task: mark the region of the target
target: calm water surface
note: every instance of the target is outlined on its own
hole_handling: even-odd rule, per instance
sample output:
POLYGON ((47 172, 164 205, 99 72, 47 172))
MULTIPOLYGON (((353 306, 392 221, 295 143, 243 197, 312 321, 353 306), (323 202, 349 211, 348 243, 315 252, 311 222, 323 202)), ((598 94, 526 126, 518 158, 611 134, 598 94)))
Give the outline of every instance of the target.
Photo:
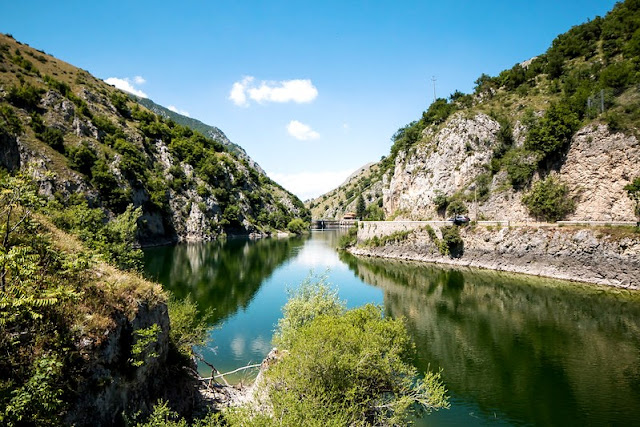
MULTIPOLYGON (((294 289, 311 274, 325 275, 352 308, 369 302, 384 305, 387 315, 405 318, 417 347, 416 365, 420 370, 441 369, 452 399, 452 409, 436 412, 415 424, 439 425, 640 425, 640 293, 636 293, 491 272, 442 268, 426 265, 370 259, 359 259, 335 251, 340 232, 314 232, 310 238, 250 240, 236 239, 220 242, 145 249, 145 268, 148 275, 157 280, 179 297, 191 294, 202 308, 214 308, 215 322, 210 345, 201 353, 223 373, 251 363, 259 363, 271 348, 271 337, 290 289, 294 289)), ((250 374, 246 373, 233 380, 251 380, 250 374)), ((210 374, 203 365, 202 374, 210 374)))

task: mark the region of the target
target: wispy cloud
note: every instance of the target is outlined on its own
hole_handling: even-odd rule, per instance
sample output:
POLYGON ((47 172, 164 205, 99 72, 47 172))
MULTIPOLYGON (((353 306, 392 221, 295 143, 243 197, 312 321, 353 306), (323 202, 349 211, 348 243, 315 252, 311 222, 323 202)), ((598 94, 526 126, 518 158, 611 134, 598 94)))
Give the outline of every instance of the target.
POLYGON ((279 103, 286 103, 290 102, 301 103, 309 103, 316 99, 318 95, 318 90, 309 79, 298 79, 279 81, 263 81, 258 84, 254 83, 255 79, 251 76, 246 76, 241 81, 235 82, 232 86, 229 97, 237 106, 249 106, 249 99, 261 104, 270 102, 279 103))
POLYGON ((318 139, 321 135, 315 131, 309 126, 296 120, 291 120, 287 126, 287 130, 290 135, 299 140, 309 140, 318 139))
POLYGON ((172 111, 176 113, 180 114, 187 117, 190 117, 190 114, 185 110, 181 110, 176 107, 173 105, 169 105, 167 108, 172 111))
POLYGON ((117 88, 143 98, 148 98, 147 94, 141 90, 135 87, 134 84, 142 84, 146 82, 146 80, 140 76, 136 76, 133 80, 126 78, 122 78, 110 77, 104 80, 105 82, 116 87, 117 88))
POLYGON ((269 172, 268 175, 274 180, 303 200, 306 200, 320 195, 326 193, 342 184, 354 171, 350 169, 348 170, 311 172, 289 173, 275 173, 269 172))

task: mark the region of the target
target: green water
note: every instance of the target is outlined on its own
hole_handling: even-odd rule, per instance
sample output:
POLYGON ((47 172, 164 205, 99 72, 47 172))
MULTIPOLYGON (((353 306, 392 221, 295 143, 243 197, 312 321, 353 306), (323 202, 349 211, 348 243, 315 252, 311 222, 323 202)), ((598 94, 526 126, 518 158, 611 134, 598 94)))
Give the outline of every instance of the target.
MULTIPOLYGON (((148 275, 179 296, 193 295, 202 307, 215 309, 215 327, 210 345, 201 351, 222 373, 259 360, 269 351, 272 332, 287 297, 287 290, 294 288, 312 272, 325 275, 351 307, 370 302, 384 305, 387 315, 405 318, 417 347, 416 366, 420 369, 441 369, 452 399, 452 409, 430 415, 416 424, 445 425, 640 425, 640 293, 483 271, 450 269, 412 263, 357 258, 335 252, 339 232, 316 232, 309 238, 252 241, 244 240, 154 248, 145 251, 145 267, 148 275)), ((246 373, 233 379, 249 381, 252 374, 246 373)))

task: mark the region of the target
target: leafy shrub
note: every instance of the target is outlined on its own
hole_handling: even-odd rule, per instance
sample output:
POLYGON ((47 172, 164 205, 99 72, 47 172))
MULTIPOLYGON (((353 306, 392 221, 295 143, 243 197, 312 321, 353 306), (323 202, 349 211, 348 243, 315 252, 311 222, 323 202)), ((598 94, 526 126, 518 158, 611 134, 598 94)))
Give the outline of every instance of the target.
POLYGON ((338 249, 345 249, 349 247, 354 246, 357 240, 357 227, 355 226, 348 229, 347 234, 343 234, 340 238, 338 244, 338 249))
POLYGON ((64 153, 65 150, 64 145, 64 133, 59 129, 51 127, 46 127, 43 133, 39 136, 41 140, 50 146, 57 151, 64 153))
POLYGON ((580 122, 576 114, 569 109, 565 104, 554 104, 546 111, 544 116, 538 121, 534 125, 530 130, 525 142, 524 147, 527 149, 541 154, 540 160, 549 159, 564 150, 569 143, 573 135, 579 126, 580 122))
POLYGON ((10 103, 17 107, 32 111, 37 109, 43 91, 27 83, 26 83, 18 87, 14 86, 9 89, 8 99, 10 103))
POLYGON ((97 154, 87 141, 83 141, 79 146, 70 148, 67 152, 67 156, 70 167, 90 177, 91 175, 91 169, 97 160, 97 154))
POLYGON ((316 286, 307 285, 291 297, 283 309, 284 317, 279 321, 275 342, 279 347, 287 352, 266 374, 269 382, 278 386, 268 388, 274 416, 284 425, 364 425, 404 425, 416 409, 429 412, 449 405, 439 374, 427 373, 424 378, 418 378, 416 370, 411 363, 414 347, 402 321, 383 317, 382 308, 371 305, 347 311, 343 302, 339 301, 335 293, 322 284, 316 286))
POLYGON ((22 124, 19 117, 16 114, 13 108, 3 103, 0 107, 0 132, 12 135, 17 135, 22 132, 22 124))
POLYGON ((447 210, 447 215, 463 215, 467 213, 468 213, 468 208, 465 203, 461 200, 457 198, 452 200, 451 200, 447 207, 446 212, 447 210))
POLYGON ((530 214, 537 218, 541 218, 547 221, 557 221, 563 218, 575 208, 575 204, 573 200, 568 197, 569 192, 568 187, 553 176, 549 176, 544 180, 537 182, 530 191, 522 197, 522 202, 526 205, 529 210, 530 214))
POLYGON ((520 189, 524 187, 528 184, 537 168, 539 155, 523 148, 517 148, 509 151, 504 157, 501 162, 507 172, 509 181, 514 189, 520 189))
POLYGON ((463 249, 464 243, 459 231, 459 227, 455 226, 447 226, 441 228, 442 238, 439 242, 439 250, 442 255, 449 255, 453 257, 457 257, 461 256, 463 249))
POLYGON ((300 218, 294 218, 289 222, 287 226, 287 230, 292 233, 297 234, 299 235, 304 233, 308 228, 308 224, 307 224, 300 218))
POLYGON ((635 203, 634 212, 637 218, 638 226, 640 226, 640 176, 638 176, 629 184, 624 187, 624 190, 627 191, 628 195, 635 203))

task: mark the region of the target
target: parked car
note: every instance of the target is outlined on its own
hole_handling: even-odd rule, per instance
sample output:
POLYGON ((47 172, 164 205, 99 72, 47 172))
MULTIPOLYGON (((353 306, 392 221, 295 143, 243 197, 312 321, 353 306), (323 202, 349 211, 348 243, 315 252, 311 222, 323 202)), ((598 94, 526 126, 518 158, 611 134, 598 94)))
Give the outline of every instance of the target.
POLYGON ((469 217, 462 215, 456 215, 456 216, 449 218, 448 221, 452 222, 456 225, 466 224, 470 221, 469 217))

